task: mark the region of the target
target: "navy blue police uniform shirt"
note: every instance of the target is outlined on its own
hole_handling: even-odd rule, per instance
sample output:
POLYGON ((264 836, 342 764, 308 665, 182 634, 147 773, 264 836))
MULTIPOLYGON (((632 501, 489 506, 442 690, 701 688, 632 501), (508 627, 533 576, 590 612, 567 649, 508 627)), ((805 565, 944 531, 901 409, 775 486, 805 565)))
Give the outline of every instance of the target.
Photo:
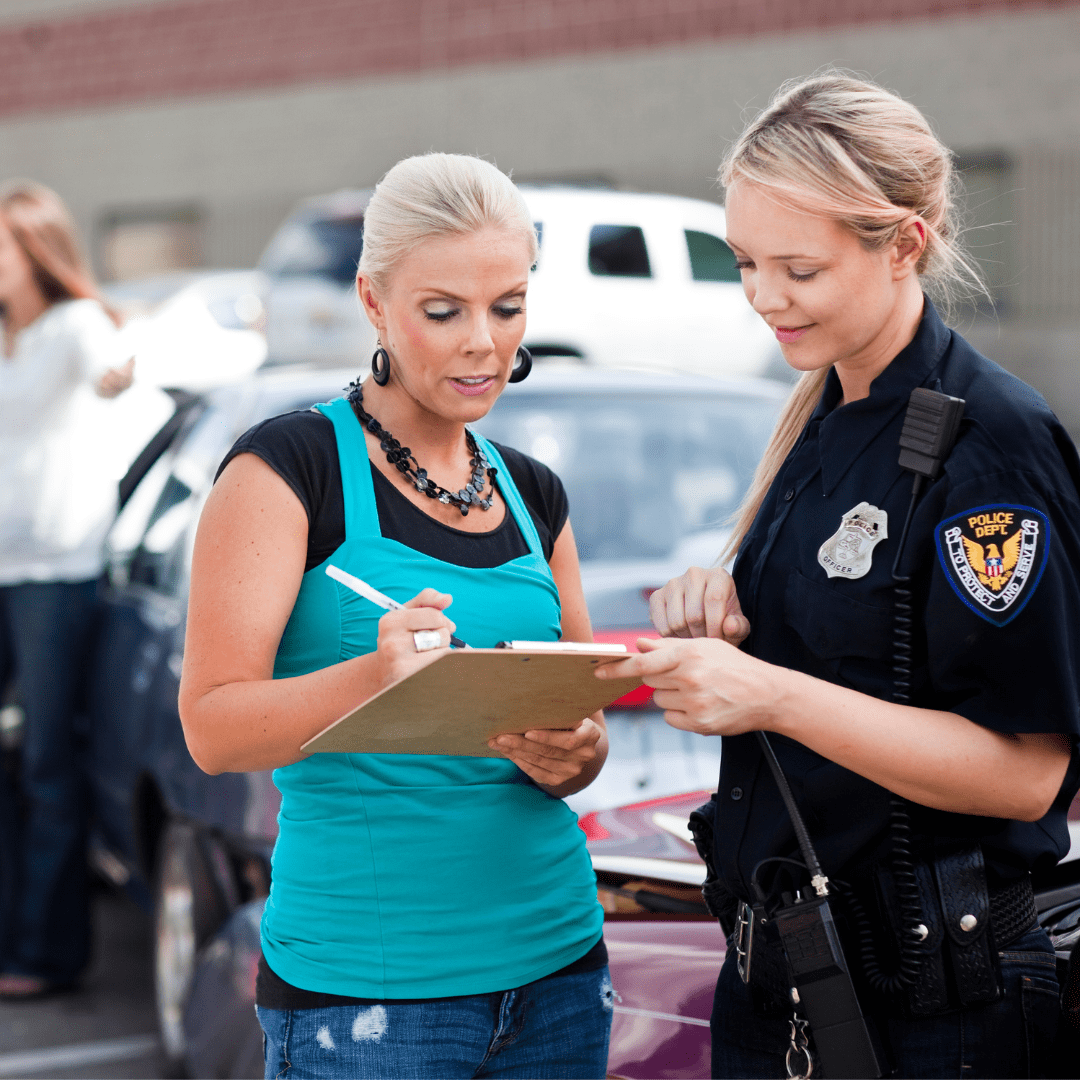
MULTIPOLYGON (((928 299, 915 337, 871 386, 869 397, 838 407, 843 393, 833 370, 819 404, 770 489, 732 569, 739 598, 752 629, 743 649, 760 659, 891 701, 894 600, 892 565, 911 495, 913 475, 898 466, 900 432, 910 392, 919 385, 966 400, 964 420, 941 477, 927 486, 914 516, 902 569, 913 578, 915 632, 911 705, 953 712, 1002 734, 1060 732, 1070 737, 1074 756, 1052 811, 1034 824, 910 807, 917 840, 981 840, 990 875, 1000 884, 1068 852, 1067 809, 1080 781, 1077 748, 1080 702, 1080 462, 1070 439, 1039 394, 979 354, 944 324, 928 299), (866 576, 852 577, 869 553, 866 576)), ((857 879, 888 852, 889 792, 788 738, 770 736, 827 874, 857 879)), ((725 738, 717 803, 716 866, 730 888, 747 899, 753 867, 768 855, 801 858, 788 815, 753 734, 725 738)))

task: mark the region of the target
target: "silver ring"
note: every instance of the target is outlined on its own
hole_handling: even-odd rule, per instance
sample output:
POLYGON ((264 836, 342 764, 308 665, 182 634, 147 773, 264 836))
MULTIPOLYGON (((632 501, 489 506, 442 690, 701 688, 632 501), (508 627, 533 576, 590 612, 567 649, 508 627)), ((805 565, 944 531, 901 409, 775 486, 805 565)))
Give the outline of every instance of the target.
POLYGON ((433 650, 442 647, 442 640, 440 631, 434 630, 422 630, 413 633, 414 644, 417 652, 423 652, 433 650))

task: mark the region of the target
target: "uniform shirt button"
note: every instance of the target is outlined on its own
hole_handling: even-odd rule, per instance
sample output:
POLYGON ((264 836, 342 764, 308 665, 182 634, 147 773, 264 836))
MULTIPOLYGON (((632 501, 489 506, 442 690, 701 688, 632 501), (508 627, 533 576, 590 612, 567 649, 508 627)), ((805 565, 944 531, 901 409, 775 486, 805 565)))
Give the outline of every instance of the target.
POLYGON ((733 801, 737 801, 741 800, 744 793, 742 787, 736 786, 731 789, 730 795, 733 801))
POLYGON ((795 494, 795 488, 789 488, 784 495, 784 501, 791 501, 795 494))

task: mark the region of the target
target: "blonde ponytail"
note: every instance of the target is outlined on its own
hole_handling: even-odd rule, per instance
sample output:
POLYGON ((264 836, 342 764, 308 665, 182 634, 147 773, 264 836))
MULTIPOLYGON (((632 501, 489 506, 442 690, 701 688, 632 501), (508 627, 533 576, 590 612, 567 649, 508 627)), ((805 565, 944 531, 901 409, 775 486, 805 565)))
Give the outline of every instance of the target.
POLYGON ((732 534, 718 561, 725 562, 735 554, 749 530, 773 481, 819 402, 830 368, 803 373, 784 406, 746 494, 735 514, 732 534))

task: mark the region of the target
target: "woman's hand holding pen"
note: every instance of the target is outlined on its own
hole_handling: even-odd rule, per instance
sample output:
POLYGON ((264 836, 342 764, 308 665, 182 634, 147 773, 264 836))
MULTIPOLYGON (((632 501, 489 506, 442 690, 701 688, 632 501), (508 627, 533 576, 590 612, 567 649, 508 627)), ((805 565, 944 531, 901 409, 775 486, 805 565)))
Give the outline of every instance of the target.
POLYGON ((428 665, 445 654, 457 625, 442 613, 452 603, 452 596, 426 588, 398 609, 389 611, 380 619, 376 653, 382 662, 385 685, 390 685, 405 678, 428 665), (426 630, 439 632, 442 644, 439 648, 418 652, 413 634, 426 630))

